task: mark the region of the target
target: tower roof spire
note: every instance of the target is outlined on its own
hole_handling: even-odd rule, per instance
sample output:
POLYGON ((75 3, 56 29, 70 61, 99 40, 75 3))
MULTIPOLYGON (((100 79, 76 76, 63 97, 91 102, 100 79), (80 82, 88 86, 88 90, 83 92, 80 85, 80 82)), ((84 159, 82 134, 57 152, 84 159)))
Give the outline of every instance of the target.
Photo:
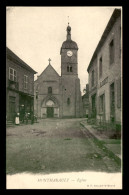
POLYGON ((66 30, 67 32, 67 40, 71 40, 71 27, 69 25, 69 15, 68 18, 68 25, 66 30))
POLYGON ((60 52, 60 55, 62 53, 62 49, 73 49, 78 50, 78 48, 77 43, 72 40, 71 39, 71 27, 69 25, 69 15, 68 17, 68 25, 66 29, 67 33, 66 37, 66 41, 63 42, 60 52))

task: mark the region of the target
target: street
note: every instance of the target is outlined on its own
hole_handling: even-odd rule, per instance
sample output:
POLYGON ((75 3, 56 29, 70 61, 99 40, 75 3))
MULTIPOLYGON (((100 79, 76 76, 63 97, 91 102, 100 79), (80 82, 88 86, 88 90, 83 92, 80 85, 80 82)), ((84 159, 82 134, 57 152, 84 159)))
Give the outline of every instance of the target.
POLYGON ((39 173, 55 173, 64 172, 83 171, 88 170, 88 171, 111 172, 120 172, 120 166, 113 158, 109 157, 107 153, 94 141, 94 139, 85 128, 80 125, 80 121, 84 119, 41 119, 38 123, 25 125, 16 126, 7 128, 7 132, 6 147, 6 170, 7 174, 22 173, 22 172, 39 173))

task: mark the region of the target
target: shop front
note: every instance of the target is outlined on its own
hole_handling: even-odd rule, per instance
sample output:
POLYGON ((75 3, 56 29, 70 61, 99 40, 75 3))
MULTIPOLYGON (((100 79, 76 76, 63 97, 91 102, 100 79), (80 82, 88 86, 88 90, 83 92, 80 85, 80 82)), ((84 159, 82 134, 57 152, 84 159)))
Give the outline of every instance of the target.
POLYGON ((28 116, 31 117, 31 113, 32 114, 34 110, 33 105, 34 97, 30 95, 26 94, 22 92, 20 92, 19 97, 19 106, 20 120, 22 120, 25 115, 25 113, 28 113, 28 116))

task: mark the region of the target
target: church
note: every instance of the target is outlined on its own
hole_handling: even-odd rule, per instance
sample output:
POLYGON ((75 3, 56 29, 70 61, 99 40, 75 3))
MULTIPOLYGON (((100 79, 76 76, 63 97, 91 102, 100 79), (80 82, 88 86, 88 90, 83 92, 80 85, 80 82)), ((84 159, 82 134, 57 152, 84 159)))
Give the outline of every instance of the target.
POLYGON ((76 42, 72 41, 71 36, 71 28, 68 22, 67 30, 66 28, 67 34, 66 39, 63 43, 60 50, 61 60, 61 76, 57 73, 53 67, 50 62, 51 61, 49 58, 49 63, 45 70, 38 76, 34 83, 34 111, 38 118, 77 118, 82 117, 82 100, 80 88, 80 80, 78 77, 78 46, 76 42))

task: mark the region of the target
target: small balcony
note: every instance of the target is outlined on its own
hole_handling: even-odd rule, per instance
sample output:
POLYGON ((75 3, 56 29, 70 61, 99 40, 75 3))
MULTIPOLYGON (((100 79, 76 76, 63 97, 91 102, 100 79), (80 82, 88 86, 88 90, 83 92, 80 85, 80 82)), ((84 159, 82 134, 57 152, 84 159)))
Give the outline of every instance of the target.
POLYGON ((8 80, 8 88, 12 90, 19 90, 19 83, 15 81, 13 81, 9 79, 8 80))

